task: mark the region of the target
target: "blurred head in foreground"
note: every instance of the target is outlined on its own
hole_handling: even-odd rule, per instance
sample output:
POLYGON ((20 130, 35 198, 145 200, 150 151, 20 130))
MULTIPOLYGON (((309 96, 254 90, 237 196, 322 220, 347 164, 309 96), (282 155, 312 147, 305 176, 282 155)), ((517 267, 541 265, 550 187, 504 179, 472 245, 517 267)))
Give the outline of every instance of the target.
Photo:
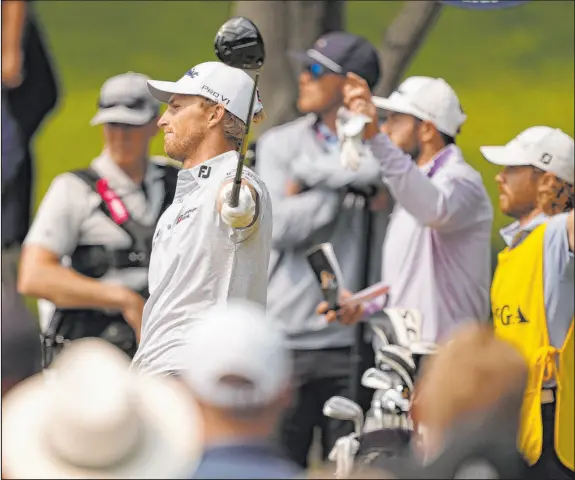
POLYGON ((191 401, 172 381, 138 376, 129 372, 129 358, 116 348, 99 339, 84 339, 76 341, 57 358, 50 374, 39 374, 23 382, 12 390, 3 401, 2 418, 2 464, 4 478, 34 478, 39 479, 86 478, 175 478, 184 474, 194 467, 201 453, 200 432, 201 423, 191 401))
POLYGON ((460 328, 449 341, 440 347, 437 353, 424 364, 422 374, 416 386, 416 398, 414 399, 413 416, 417 424, 424 427, 424 433, 421 439, 421 447, 425 456, 435 456, 442 448, 448 435, 459 423, 478 420, 478 422, 491 421, 497 422, 502 436, 509 434, 514 438, 517 434, 524 391, 528 374, 528 367, 518 352, 512 347, 496 338, 489 326, 476 323, 469 323, 460 328))
POLYGON ((204 314, 204 321, 198 323, 193 330, 186 355, 187 368, 183 373, 183 379, 190 388, 199 405, 204 417, 206 443, 210 443, 237 438, 267 438, 272 435, 280 415, 291 399, 290 383, 292 371, 292 361, 281 332, 275 328, 273 320, 265 317, 265 312, 260 306, 245 302, 233 302, 224 307, 215 307, 204 314))

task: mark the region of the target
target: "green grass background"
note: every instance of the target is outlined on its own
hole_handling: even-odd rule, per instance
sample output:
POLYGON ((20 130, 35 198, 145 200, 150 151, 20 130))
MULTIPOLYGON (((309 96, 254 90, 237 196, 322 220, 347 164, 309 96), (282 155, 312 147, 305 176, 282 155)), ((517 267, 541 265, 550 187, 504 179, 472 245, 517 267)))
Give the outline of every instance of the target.
MULTIPOLYGON (((538 0, 518 7, 499 10, 481 11, 447 7, 413 62, 407 73, 443 77, 456 89, 468 117, 459 142, 468 161, 481 171, 492 198, 496 200, 494 178, 497 170, 482 159, 478 149, 479 145, 502 144, 530 125, 544 124, 558 127, 574 135, 574 2, 568 1, 538 0)), ((231 13, 232 3, 223 1, 201 2, 145 1, 128 0, 124 1, 55 1, 37 2, 37 9, 53 52, 63 90, 63 97, 57 111, 46 123, 37 140, 37 204, 54 176, 69 169, 85 165, 100 152, 101 131, 87 124, 95 111, 99 88, 107 77, 130 70, 145 73, 155 78, 176 79, 191 65, 215 58, 212 45, 215 32, 231 13)), ((386 29, 404 2, 349 0, 347 6, 347 29, 362 35, 378 43, 386 29)), ((510 219, 497 212, 494 228, 494 248, 498 250, 502 245, 495 231, 510 219)), ((152 143, 154 154, 162 154, 161 136, 152 143)))

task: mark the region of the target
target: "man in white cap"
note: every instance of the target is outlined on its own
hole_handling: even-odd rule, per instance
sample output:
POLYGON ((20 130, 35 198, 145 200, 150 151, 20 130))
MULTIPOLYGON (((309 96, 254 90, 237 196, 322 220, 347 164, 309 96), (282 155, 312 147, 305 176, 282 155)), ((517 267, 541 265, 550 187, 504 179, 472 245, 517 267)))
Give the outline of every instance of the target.
POLYGON ((285 457, 274 443, 272 437, 281 414, 291 401, 292 359, 282 333, 259 305, 242 302, 231 302, 225 307, 221 306, 210 309, 201 316, 203 320, 189 335, 189 345, 182 351, 185 368, 181 377, 191 390, 203 414, 205 451, 193 478, 294 478, 303 471, 285 457))
MULTIPOLYGON (((382 280, 390 285, 388 307, 419 309, 422 314, 422 340, 435 342, 445 337, 460 323, 467 320, 487 320, 489 313, 489 298, 491 251, 490 246, 493 210, 480 174, 467 164, 455 142, 466 117, 455 92, 443 79, 427 77, 408 77, 389 98, 372 97, 365 81, 350 72, 344 94, 346 104, 350 110, 368 115, 373 121, 366 125, 365 137, 380 165, 380 172, 396 202, 384 244, 382 280), (376 106, 383 109, 388 114, 380 132, 378 131, 376 106)), ((341 314, 342 322, 353 322, 380 309, 383 305, 371 304, 341 314)), ((329 311, 327 319, 334 320, 337 313, 329 311)))
MULTIPOLYGON (((235 297, 266 305, 267 267, 269 261, 272 225, 270 200, 266 187, 254 172, 244 167, 238 207, 232 208, 229 204, 233 182, 238 162, 238 153, 251 107, 250 103, 253 81, 246 73, 217 62, 206 62, 191 68, 178 82, 148 81, 149 89, 154 98, 169 105, 157 124, 164 130, 164 147, 167 155, 183 164, 179 177, 174 202, 159 221, 155 232, 149 274, 149 297, 144 310, 140 344, 134 360, 134 367, 148 374, 176 374, 186 365, 178 351, 182 347, 194 320, 207 308, 235 297)), ((258 96, 253 110, 255 123, 263 118, 263 108, 258 96)))
POLYGON ((530 365, 530 382, 525 394, 521 419, 522 425, 518 445, 531 466, 534 478, 572 478, 574 469, 573 390, 574 267, 573 210, 575 154, 574 140, 561 130, 545 126, 535 126, 525 130, 504 146, 483 146, 480 150, 487 160, 504 168, 496 177, 500 193, 499 204, 501 212, 517 220, 499 232, 508 246, 499 255, 491 291, 492 314, 496 335, 516 348, 530 365))
POLYGON ((2 478, 85 479, 182 478, 196 466, 202 450, 201 436, 202 428, 199 412, 187 394, 173 380, 129 374, 129 357, 100 339, 82 339, 75 342, 56 359, 50 374, 38 374, 15 387, 2 400, 2 478))

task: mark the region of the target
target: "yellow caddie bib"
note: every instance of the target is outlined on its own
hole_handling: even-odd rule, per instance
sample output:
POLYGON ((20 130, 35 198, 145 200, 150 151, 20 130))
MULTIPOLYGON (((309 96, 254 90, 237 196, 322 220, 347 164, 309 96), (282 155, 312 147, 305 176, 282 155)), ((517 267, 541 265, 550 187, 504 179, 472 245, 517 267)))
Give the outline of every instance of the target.
POLYGON ((556 412, 556 451, 563 454, 562 462, 573 470, 573 329, 572 327, 563 348, 559 351, 550 345, 545 311, 543 273, 543 249, 546 224, 542 224, 532 231, 522 243, 512 249, 507 248, 498 255, 498 264, 494 277, 491 290, 491 298, 493 319, 496 336, 514 346, 523 357, 529 366, 529 376, 522 407, 518 447, 531 466, 541 457, 543 438, 543 429, 541 413, 541 395, 544 382, 555 376, 558 386, 556 412), (560 370, 556 369, 556 358, 559 354, 560 370))
POLYGON ((574 331, 574 324, 572 323, 564 345, 561 351, 559 366, 559 378, 557 388, 555 435, 555 448, 558 457, 565 466, 571 470, 575 470, 575 453, 574 448, 575 442, 574 407, 575 379, 574 358, 575 354, 574 331))

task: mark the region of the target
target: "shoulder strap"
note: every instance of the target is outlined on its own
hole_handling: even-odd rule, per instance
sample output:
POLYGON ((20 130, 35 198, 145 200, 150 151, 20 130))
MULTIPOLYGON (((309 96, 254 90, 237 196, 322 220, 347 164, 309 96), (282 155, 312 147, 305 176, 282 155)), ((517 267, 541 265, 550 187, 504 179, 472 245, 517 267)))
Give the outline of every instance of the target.
POLYGON ((174 167, 170 165, 165 165, 160 167, 164 169, 164 175, 163 179, 164 183, 164 198, 162 206, 160 210, 160 217, 163 213, 173 202, 176 190, 179 169, 174 167))
MULTIPOLYGON (((74 170, 70 172, 79 178, 87 184, 99 197, 100 195, 97 188, 97 183, 101 178, 93 168, 89 167, 85 169, 74 170)), ((111 213, 108 208, 107 204, 102 200, 99 206, 100 210, 109 218, 114 221, 111 213)), ((123 225, 118 225, 121 227, 123 225)), ((130 232, 128 232, 131 236, 130 232)))
POLYGON ((101 177, 90 167, 83 169, 74 170, 69 173, 71 173, 79 178, 87 184, 93 191, 97 193, 96 183, 101 177))

